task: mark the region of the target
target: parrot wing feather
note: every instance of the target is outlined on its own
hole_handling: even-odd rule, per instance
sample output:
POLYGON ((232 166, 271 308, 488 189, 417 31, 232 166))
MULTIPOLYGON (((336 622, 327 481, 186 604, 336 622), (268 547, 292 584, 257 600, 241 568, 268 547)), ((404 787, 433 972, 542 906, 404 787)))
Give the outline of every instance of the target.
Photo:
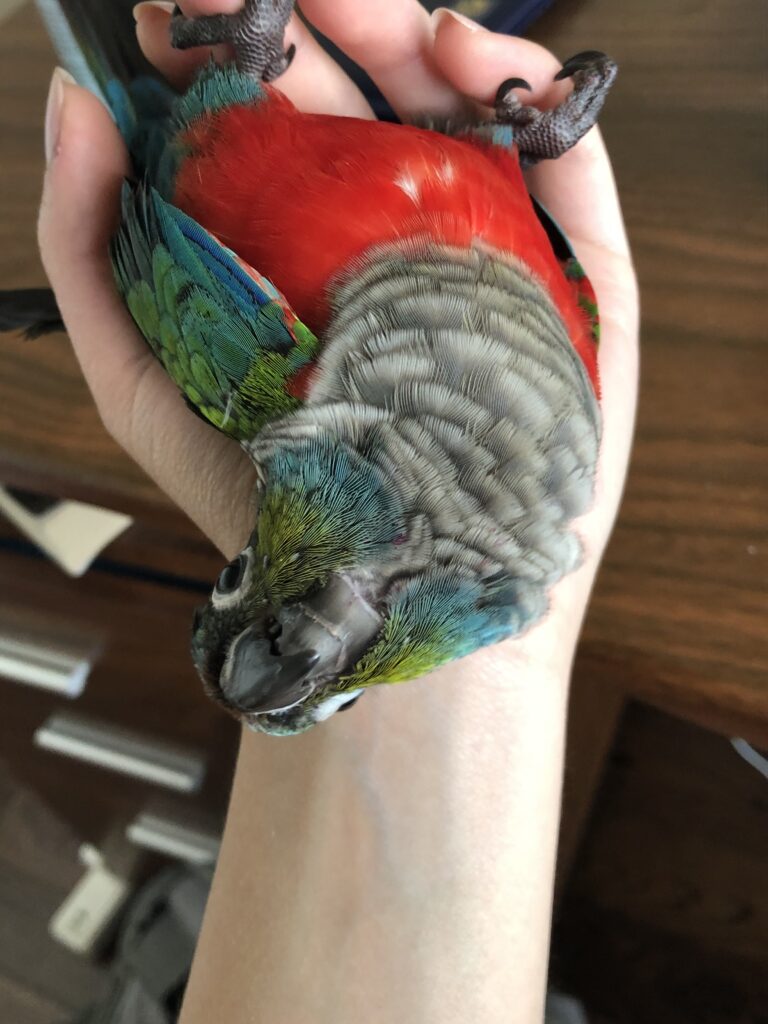
POLYGON ((585 316, 595 345, 600 341, 600 322, 595 291, 565 234, 549 212, 535 197, 531 195, 532 204, 539 220, 547 235, 555 255, 562 268, 564 275, 570 284, 574 300, 585 316))
POLYGON ((302 403, 294 384, 298 374, 313 361, 319 341, 297 317, 278 289, 186 214, 166 201, 151 187, 126 183, 123 190, 123 213, 120 228, 111 250, 118 286, 138 328, 187 401, 205 420, 236 440, 250 441, 265 423, 296 408, 302 403))

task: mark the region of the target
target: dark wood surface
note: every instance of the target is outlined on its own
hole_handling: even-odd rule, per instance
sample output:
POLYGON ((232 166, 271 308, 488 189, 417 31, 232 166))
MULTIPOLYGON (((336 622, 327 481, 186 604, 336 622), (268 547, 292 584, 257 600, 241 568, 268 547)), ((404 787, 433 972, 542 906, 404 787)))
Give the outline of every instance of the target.
POLYGON ((634 703, 627 711, 586 838, 572 872, 568 892, 556 915, 551 976, 564 990, 581 995, 590 1010, 589 1020, 617 1024, 768 1024, 768 799, 764 777, 737 755, 726 738, 634 703))
POLYGON ((73 1020, 85 1005, 99 997, 106 987, 106 970, 95 963, 64 948, 48 934, 48 921, 83 874, 83 868, 78 859, 79 838, 36 794, 22 785, 9 765, 0 759, 0 1018, 4 1024, 58 1024, 73 1020))
POLYGON ((569 709, 560 829, 558 844, 555 901, 557 906, 568 885, 573 864, 589 822, 596 796, 603 777, 606 761, 614 745, 627 703, 626 693, 622 688, 599 677, 582 676, 572 690, 569 709))
MULTIPOLYGON (((0 479, 7 483, 55 490, 59 495, 99 501, 114 507, 133 509, 137 504, 166 505, 167 500, 107 435, 101 424, 65 337, 59 335, 24 345, 18 339, 0 335, 0 479)), ((41 130, 48 81, 55 59, 33 6, 29 3, 2 23, 0 35, 0 268, 0 287, 21 287, 46 282, 37 251, 35 236, 36 213, 44 165, 41 130)))
MULTIPOLYGON (((765 16, 761 0, 714 4, 698 0, 574 0, 556 5, 531 32, 561 56, 598 45, 618 58, 622 72, 602 122, 612 152, 641 280, 643 303, 643 376, 637 439, 624 507, 595 592, 577 662, 576 677, 623 688, 672 711, 716 729, 768 741, 767 506, 768 359, 766 355, 767 151, 763 88, 765 80, 765 16)), ((39 486, 125 508, 147 507, 172 518, 167 501, 103 432, 64 338, 29 343, 0 339, 0 479, 39 486)), ((52 55, 32 9, 27 6, 3 24, 0 47, 0 282, 5 286, 40 285, 44 279, 35 248, 34 227, 42 165, 41 122, 52 55)))
POLYGON ((642 369, 638 429, 626 496, 589 612, 575 678, 599 678, 709 727, 768 740, 768 298, 768 131, 765 112, 766 16, 762 0, 739 0, 726 4, 656 0, 584 0, 558 4, 533 28, 532 35, 564 58, 580 49, 600 47, 620 62, 620 75, 601 122, 613 159, 642 288, 642 369))

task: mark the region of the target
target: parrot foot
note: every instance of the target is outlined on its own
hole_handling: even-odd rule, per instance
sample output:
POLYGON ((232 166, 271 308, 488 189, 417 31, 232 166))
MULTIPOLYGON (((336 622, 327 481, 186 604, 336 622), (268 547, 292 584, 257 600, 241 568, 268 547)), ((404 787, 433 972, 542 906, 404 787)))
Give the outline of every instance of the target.
POLYGON ((527 167, 543 159, 557 158, 575 145, 596 122, 604 101, 617 73, 617 64, 600 51, 584 51, 568 59, 554 80, 559 81, 569 77, 573 78, 574 87, 572 93, 555 108, 544 111, 523 104, 513 89, 530 89, 529 84, 522 79, 516 78, 509 79, 500 86, 495 99, 496 123, 512 125, 520 154, 521 166, 527 167))
POLYGON ((295 54, 295 46, 291 46, 285 51, 283 42, 285 29, 294 5, 294 0, 245 0, 244 8, 231 15, 220 14, 190 18, 184 16, 177 5, 171 20, 171 45, 178 49, 227 44, 233 47, 238 70, 264 81, 272 81, 281 75, 289 66, 295 54))

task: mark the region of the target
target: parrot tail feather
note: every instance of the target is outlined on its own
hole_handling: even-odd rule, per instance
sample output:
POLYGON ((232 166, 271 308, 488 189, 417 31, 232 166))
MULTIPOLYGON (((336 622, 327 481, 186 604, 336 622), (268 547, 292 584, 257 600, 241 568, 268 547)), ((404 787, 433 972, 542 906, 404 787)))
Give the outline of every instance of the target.
POLYGON ((50 0, 36 0, 38 8, 62 64, 78 83, 99 97, 111 113, 130 153, 138 176, 153 170, 161 150, 169 113, 176 94, 145 59, 138 44, 132 11, 134 0, 50 0))
POLYGON ((53 291, 47 288, 32 288, 13 290, 0 290, 0 332, 22 331, 27 339, 31 340, 47 334, 65 330, 53 291))

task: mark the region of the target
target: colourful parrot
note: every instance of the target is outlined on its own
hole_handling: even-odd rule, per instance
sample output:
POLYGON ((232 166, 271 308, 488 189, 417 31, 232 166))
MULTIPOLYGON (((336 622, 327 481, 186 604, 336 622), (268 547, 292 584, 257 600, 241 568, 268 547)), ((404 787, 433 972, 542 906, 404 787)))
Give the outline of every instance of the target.
POLYGON ((573 77, 574 91, 559 107, 543 113, 520 103, 514 90, 528 84, 512 77, 499 88, 493 122, 422 127, 300 112, 271 82, 289 65, 282 38, 293 0, 247 0, 238 15, 187 19, 177 10, 171 22, 174 46, 232 43, 237 63, 206 66, 183 96, 151 76, 132 38, 115 38, 115 20, 84 0, 38 0, 68 69, 107 102, 130 150, 135 175, 124 186, 121 224, 111 249, 117 285, 140 331, 195 413, 242 445, 256 467, 259 495, 257 518, 245 549, 221 572, 208 603, 195 614, 192 656, 208 693, 251 728, 276 735, 300 732, 354 701, 369 686, 411 679, 486 645, 519 635, 546 614, 550 586, 580 563, 580 544, 569 523, 590 506, 600 435, 596 351, 598 324, 594 293, 557 227, 528 194, 520 167, 564 153, 593 125, 617 68, 604 54, 589 51, 569 60, 557 77, 573 77))

